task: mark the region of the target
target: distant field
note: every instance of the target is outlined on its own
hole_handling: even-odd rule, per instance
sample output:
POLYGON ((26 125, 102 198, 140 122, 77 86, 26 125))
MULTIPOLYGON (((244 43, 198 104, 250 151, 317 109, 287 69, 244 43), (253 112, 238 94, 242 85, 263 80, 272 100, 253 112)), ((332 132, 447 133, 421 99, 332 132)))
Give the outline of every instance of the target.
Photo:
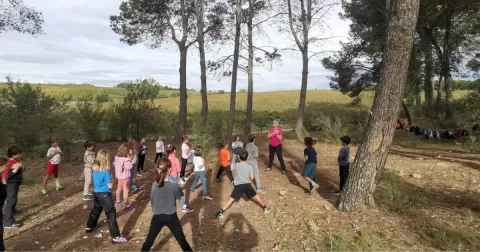
MULTIPOLYGON (((63 96, 71 96, 73 100, 90 95, 107 94, 112 101, 117 102, 121 102, 126 92, 124 88, 108 87, 98 87, 90 85, 72 84, 58 85, 60 84, 33 84, 40 86, 47 94, 63 96)), ((254 94, 254 110, 264 110, 268 111, 298 108, 299 90, 291 91, 258 92, 254 94)), ((353 99, 337 91, 321 90, 309 90, 307 93, 307 103, 334 103, 345 104, 351 102, 353 99)), ((209 103, 209 108, 213 110, 228 110, 230 103, 230 93, 221 94, 213 92, 208 95, 209 103)), ((169 110, 178 110, 179 102, 178 97, 169 97, 173 93, 178 93, 178 91, 172 90, 160 90, 159 97, 156 101, 157 104, 169 110)), ((192 111, 201 109, 201 97, 199 92, 188 92, 188 109, 192 111)), ((237 109, 242 110, 246 109, 247 93, 237 93, 237 109)), ((366 106, 371 106, 373 99, 373 92, 364 92, 362 100, 362 104, 366 106)), ((470 91, 454 91, 454 98, 457 99, 464 97, 470 91)), ((0 84, 0 88, 5 87, 5 84, 0 84)))

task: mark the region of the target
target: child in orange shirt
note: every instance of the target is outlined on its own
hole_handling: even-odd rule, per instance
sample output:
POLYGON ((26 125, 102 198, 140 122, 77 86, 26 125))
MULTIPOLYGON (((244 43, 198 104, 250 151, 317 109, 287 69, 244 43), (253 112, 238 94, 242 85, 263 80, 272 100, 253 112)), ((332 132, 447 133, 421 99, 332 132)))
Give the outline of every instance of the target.
POLYGON ((220 167, 217 173, 216 179, 217 183, 221 183, 221 178, 220 178, 224 170, 227 172, 227 175, 230 181, 233 183, 233 176, 232 171, 230 166, 231 162, 231 154, 229 150, 228 149, 228 142, 224 139, 219 145, 219 153, 220 167))

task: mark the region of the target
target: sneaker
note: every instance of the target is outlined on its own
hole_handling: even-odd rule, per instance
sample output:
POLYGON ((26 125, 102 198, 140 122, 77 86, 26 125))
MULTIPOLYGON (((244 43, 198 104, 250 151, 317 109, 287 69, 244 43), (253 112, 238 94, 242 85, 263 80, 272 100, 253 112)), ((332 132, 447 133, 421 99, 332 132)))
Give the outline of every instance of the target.
POLYGON ((60 186, 56 186, 56 190, 59 191, 64 190, 64 188, 63 187, 59 185, 60 186))
POLYGON ((44 188, 41 192, 42 197, 43 196, 46 196, 47 194, 47 192, 44 188))
POLYGON ((131 188, 132 192, 135 192, 139 189, 134 185, 132 185, 131 188))
POLYGON ((112 238, 112 242, 113 244, 120 243, 124 243, 128 242, 127 238, 123 237, 124 236, 120 236, 118 237, 112 238))
POLYGON ((266 168, 265 171, 268 172, 272 171, 272 168, 266 168))
POLYGON ((85 201, 93 200, 93 196, 91 195, 84 195, 83 198, 84 202, 85 201))
POLYGON ((217 184, 218 183, 221 183, 223 181, 220 179, 216 179, 217 184))
POLYGON ((316 183, 311 189, 311 191, 314 191, 318 189, 319 187, 318 183, 317 185, 316 183))
POLYGON ((267 214, 270 212, 270 208, 269 207, 265 205, 263 208, 264 213, 267 214))
POLYGON ((203 196, 204 200, 213 200, 213 198, 209 196, 204 196, 204 198, 203 196))
POLYGON ((137 172, 137 176, 142 177, 143 175, 143 174, 139 172, 138 174, 137 172))
POLYGON ((257 189, 257 193, 258 192, 260 193, 265 192, 264 188, 261 187, 257 189))
POLYGON ((216 218, 220 219, 224 217, 223 213, 225 212, 222 210, 218 210, 215 215, 216 215, 216 218))
POLYGON ((116 201, 115 204, 116 206, 124 202, 123 200, 118 200, 120 201, 116 201))
POLYGON ((4 229, 16 229, 20 228, 21 225, 18 223, 13 223, 10 225, 6 225, 5 224, 4 229))
POLYGON ((98 229, 98 226, 94 227, 96 228, 88 228, 88 226, 85 230, 86 233, 90 233, 98 229))
POLYGON ((88 194, 88 195, 93 197, 94 193, 95 192, 90 191, 88 194))
POLYGON ((186 206, 182 207, 182 212, 186 213, 194 211, 194 209, 189 207, 190 206, 186 206))
POLYGON ((336 195, 340 195, 341 193, 340 189, 339 191, 335 191, 334 194, 336 195))
POLYGON ((135 206, 131 205, 127 205, 129 206, 125 206, 123 209, 123 211, 129 211, 135 209, 135 206))
POLYGON ((282 174, 284 175, 288 172, 286 170, 282 170, 281 173, 282 174))

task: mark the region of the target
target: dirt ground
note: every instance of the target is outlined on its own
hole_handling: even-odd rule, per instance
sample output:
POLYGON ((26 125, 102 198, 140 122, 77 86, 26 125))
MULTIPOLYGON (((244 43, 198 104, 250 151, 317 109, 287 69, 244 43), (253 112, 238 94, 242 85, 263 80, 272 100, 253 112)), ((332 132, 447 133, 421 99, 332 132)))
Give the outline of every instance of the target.
MULTIPOLYGON (((214 153, 205 159, 211 169, 208 173, 209 189, 214 201, 204 201, 201 196, 201 189, 194 193, 186 192, 186 197, 195 211, 187 214, 178 211, 187 238, 194 250, 253 250, 257 251, 348 250, 432 250, 443 249, 435 235, 444 234, 444 240, 450 237, 448 232, 477 233, 480 227, 480 156, 457 151, 448 151, 437 149, 412 149, 393 146, 386 167, 390 174, 395 174, 396 184, 382 182, 377 190, 377 207, 353 213, 337 212, 335 205, 338 197, 332 193, 337 189, 339 180, 336 159, 339 146, 320 144, 316 146, 318 154, 317 179, 321 186, 317 193, 310 195, 303 193, 307 185, 300 175, 303 164, 303 147, 300 143, 288 140, 284 141, 284 155, 289 173, 281 176, 276 159, 274 172, 267 173, 263 171, 267 161, 268 146, 265 138, 259 138, 261 179, 266 192, 259 195, 273 210, 266 216, 258 205, 241 199, 226 212, 224 219, 215 219, 214 214, 229 198, 232 189, 225 176, 222 183, 216 183, 214 176, 217 170, 217 159, 214 153), (399 194, 392 202, 392 195, 396 195, 395 185, 408 189, 409 195, 399 194), (411 195, 419 195, 414 201, 411 195)), ((18 208, 24 212, 17 218, 23 225, 19 230, 5 230, 5 243, 8 251, 37 251, 41 250, 74 251, 92 250, 101 251, 139 251, 148 231, 152 214, 149 202, 149 192, 154 177, 152 161, 154 153, 149 151, 146 164, 148 175, 136 179, 142 190, 132 195, 136 209, 125 213, 117 209, 117 218, 122 234, 132 237, 130 243, 112 246, 104 214, 100 219, 99 230, 89 235, 84 232, 92 201, 82 201, 83 181, 78 180, 83 170, 83 151, 80 147, 74 153, 74 160, 61 165, 61 182, 66 190, 59 192, 54 191, 54 181, 49 184, 50 194, 45 197, 40 196, 41 183, 46 167, 45 162, 40 160, 26 160, 25 185, 21 187, 18 208)), ((181 250, 168 229, 163 229, 152 250, 181 250)), ((461 250, 472 249, 480 250, 476 238, 469 237, 455 249, 461 250)), ((120 143, 98 144, 97 149, 109 149, 113 155, 120 143)), ((154 150, 154 142, 149 142, 150 150, 154 150)), ((357 147, 352 147, 352 161, 357 147)))

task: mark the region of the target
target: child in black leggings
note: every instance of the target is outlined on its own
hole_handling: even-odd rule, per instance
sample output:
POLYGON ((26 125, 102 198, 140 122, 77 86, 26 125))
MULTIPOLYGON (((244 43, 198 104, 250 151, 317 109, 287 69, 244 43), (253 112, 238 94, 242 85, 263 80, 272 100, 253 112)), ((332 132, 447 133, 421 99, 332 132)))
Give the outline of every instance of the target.
POLYGON ((161 159, 159 167, 156 170, 156 181, 152 184, 151 197, 150 195, 153 215, 150 227, 149 232, 143 245, 141 251, 150 251, 151 248, 156 238, 164 226, 168 227, 183 251, 192 251, 183 231, 182 226, 176 212, 176 202, 178 202, 183 195, 179 185, 171 182, 168 178, 171 172, 172 165, 169 159, 165 158, 161 159))

